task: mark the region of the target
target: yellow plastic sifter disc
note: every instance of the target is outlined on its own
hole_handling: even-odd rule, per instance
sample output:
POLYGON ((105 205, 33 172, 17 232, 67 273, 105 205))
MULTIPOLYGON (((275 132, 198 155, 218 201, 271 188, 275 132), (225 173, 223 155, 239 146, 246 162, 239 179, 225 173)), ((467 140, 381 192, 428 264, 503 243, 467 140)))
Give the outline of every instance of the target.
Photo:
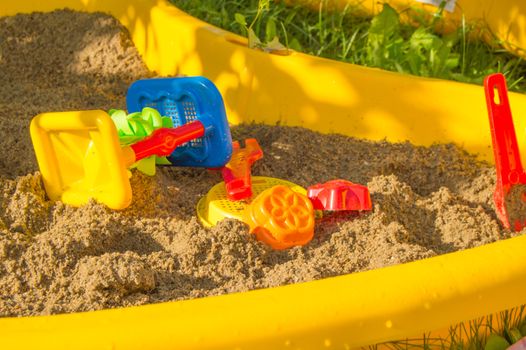
POLYGON ((227 199, 226 191, 224 182, 219 183, 210 189, 210 191, 198 202, 197 209, 197 215, 200 221, 204 226, 209 227, 215 226, 218 222, 224 219, 229 218, 235 219, 243 221, 243 213, 250 202, 262 192, 267 189, 279 185, 284 185, 299 193, 306 195, 307 191, 303 187, 288 181, 276 178, 252 176, 252 189, 253 195, 248 201, 231 201, 227 199))

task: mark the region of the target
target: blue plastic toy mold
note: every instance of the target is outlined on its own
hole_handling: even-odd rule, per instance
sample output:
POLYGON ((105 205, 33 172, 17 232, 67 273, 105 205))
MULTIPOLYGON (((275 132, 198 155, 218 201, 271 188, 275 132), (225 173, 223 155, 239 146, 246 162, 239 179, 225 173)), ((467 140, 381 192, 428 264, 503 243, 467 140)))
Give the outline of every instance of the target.
POLYGON ((216 168, 224 166, 230 159, 232 152, 232 141, 222 96, 213 83, 204 77, 178 77, 176 78, 160 78, 139 80, 133 83, 128 90, 126 98, 128 113, 141 111, 145 107, 151 107, 157 109, 161 115, 171 117, 174 128, 196 120, 203 122, 205 129, 205 136, 191 141, 177 148, 167 159, 174 165, 181 166, 216 168))

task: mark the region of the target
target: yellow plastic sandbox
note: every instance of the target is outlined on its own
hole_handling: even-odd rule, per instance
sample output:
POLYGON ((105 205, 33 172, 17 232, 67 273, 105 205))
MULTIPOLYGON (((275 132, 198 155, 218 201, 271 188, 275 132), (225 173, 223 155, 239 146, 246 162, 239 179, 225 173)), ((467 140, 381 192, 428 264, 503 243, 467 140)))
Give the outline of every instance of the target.
MULTIPOLYGON (((350 349, 385 341, 402 339, 517 306, 526 304, 526 235, 469 250, 386 268, 289 286, 192 300, 93 312, 51 316, 0 319, 0 345, 6 349, 281 349, 350 349)), ((304 126, 322 132, 336 132, 370 139, 409 140, 416 144, 428 145, 434 142, 456 142, 485 159, 491 159, 490 139, 483 90, 478 86, 414 77, 320 59, 297 53, 281 56, 246 49, 241 38, 190 17, 163 0, 52 0, 44 1, 21 0, 0 5, 0 16, 64 8, 111 13, 127 27, 149 68, 164 74, 204 75, 214 81, 223 95, 231 123, 250 121, 304 126)), ((509 94, 518 130, 525 130, 525 118, 517 118, 526 112, 526 95, 509 94)))

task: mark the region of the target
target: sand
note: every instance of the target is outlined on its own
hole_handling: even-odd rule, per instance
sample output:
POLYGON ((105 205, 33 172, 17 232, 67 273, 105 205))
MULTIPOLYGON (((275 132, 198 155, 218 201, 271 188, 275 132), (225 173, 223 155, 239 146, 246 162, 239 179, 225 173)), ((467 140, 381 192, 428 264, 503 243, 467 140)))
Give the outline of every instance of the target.
POLYGON ((454 145, 435 145, 431 147, 416 147, 408 143, 371 142, 338 135, 323 135, 304 129, 279 126, 241 125, 232 129, 235 139, 258 138, 266 156, 254 166, 253 174, 287 179, 304 186, 339 178, 368 185, 375 209, 369 214, 324 219, 318 223, 313 241, 308 245, 283 251, 274 251, 254 239, 243 223, 228 219, 212 229, 204 229, 195 217, 195 204, 210 188, 221 180, 219 174, 207 170, 169 167, 160 168, 154 178, 134 171, 131 179, 134 197, 132 205, 124 211, 114 211, 94 202, 77 209, 47 199, 31 145, 28 128, 31 118, 41 112, 69 110, 124 108, 127 87, 134 80, 155 75, 147 70, 127 33, 116 20, 106 15, 59 11, 48 14, 19 15, 0 19, 0 145, 2 152, 0 159, 0 316, 39 315, 101 309, 201 297, 295 283, 393 265, 486 244, 513 235, 499 225, 493 209, 494 169, 454 145))
POLYGON ((515 227, 517 223, 521 228, 526 221, 526 203, 525 199, 526 191, 526 185, 522 184, 516 184, 511 186, 508 193, 506 194, 504 203, 509 221, 510 227, 515 227))

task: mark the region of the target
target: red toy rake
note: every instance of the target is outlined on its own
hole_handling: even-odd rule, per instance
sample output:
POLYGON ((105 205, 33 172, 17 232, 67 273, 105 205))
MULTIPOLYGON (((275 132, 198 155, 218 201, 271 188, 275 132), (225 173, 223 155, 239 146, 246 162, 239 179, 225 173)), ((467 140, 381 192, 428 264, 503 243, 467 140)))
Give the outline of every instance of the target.
MULTIPOLYGON (((521 230, 526 224, 526 211, 517 213, 510 216, 510 208, 508 208, 513 187, 526 184, 526 175, 522 166, 508 98, 505 77, 499 73, 487 76, 484 82, 487 106, 489 115, 496 170, 496 188, 494 194, 494 199, 497 216, 506 228, 511 228, 517 231, 521 230)), ((522 192, 520 199, 522 202, 526 202, 526 192, 522 192)))

